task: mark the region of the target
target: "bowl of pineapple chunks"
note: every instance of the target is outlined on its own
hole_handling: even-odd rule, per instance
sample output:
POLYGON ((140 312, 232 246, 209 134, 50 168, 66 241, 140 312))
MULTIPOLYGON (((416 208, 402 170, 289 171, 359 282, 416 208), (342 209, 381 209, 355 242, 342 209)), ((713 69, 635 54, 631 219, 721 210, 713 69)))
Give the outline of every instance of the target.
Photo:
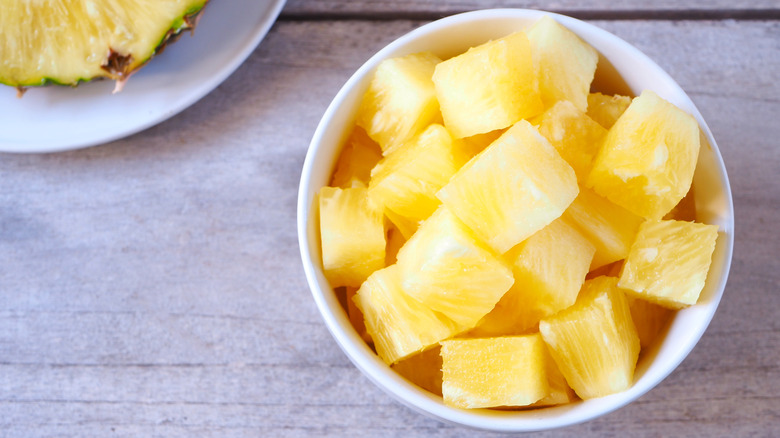
POLYGON ((733 250, 734 214, 728 177, 714 138, 694 103, 668 74, 633 46, 600 28, 566 16, 532 10, 498 9, 463 13, 427 24, 391 43, 366 62, 340 90, 320 122, 306 156, 299 189, 298 230, 304 269, 314 298, 328 328, 349 359, 377 386, 404 404, 435 419, 477 428, 500 431, 538 431, 584 422, 626 405, 656 386, 682 362, 706 330, 725 289, 733 250))

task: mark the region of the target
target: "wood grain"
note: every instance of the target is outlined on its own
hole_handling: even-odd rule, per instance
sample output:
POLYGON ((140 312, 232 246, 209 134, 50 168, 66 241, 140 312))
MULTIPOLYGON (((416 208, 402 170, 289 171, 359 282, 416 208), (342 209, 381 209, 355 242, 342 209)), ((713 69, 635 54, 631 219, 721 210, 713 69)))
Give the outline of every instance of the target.
MULTIPOLYGON (((340 437, 391 436, 416 437, 495 436, 439 423, 403 407, 377 389, 352 366, 329 335, 314 306, 301 270, 295 225, 297 186, 308 142, 329 101, 357 67, 384 44, 423 23, 415 20, 282 20, 258 49, 223 85, 180 115, 130 138, 86 150, 46 155, 0 155, 0 437, 272 436, 277 437, 329 436, 340 437)), ((772 229, 780 208, 780 186, 775 181, 780 164, 780 83, 780 23, 776 21, 608 21, 594 22, 639 47, 666 69, 691 95, 713 131, 729 171, 737 215, 736 249, 729 284, 715 319, 695 350, 669 378, 632 405, 589 423, 537 436, 702 436, 776 436, 780 418, 780 323, 775 315, 780 306, 780 239, 772 229)), ((307 3, 290 1, 289 8, 318 8, 307 3)), ((411 1, 400 7, 413 10, 411 1)))
POLYGON ((376 19, 385 19, 402 17, 424 19, 431 19, 456 13, 485 8, 517 8, 538 9, 561 13, 585 19, 610 18, 656 19, 707 18, 777 19, 780 12, 780 4, 775 0, 736 1, 730 0, 710 0, 690 2, 683 2, 672 0, 649 1, 635 0, 622 0, 618 1, 598 0, 585 1, 573 0, 540 1, 536 0, 505 0, 486 2, 479 2, 464 0, 429 0, 425 1, 403 0, 389 2, 382 0, 320 0, 316 1, 298 0, 288 0, 282 14, 282 18, 307 19, 324 19, 337 17, 348 18, 359 18, 370 16, 376 19))

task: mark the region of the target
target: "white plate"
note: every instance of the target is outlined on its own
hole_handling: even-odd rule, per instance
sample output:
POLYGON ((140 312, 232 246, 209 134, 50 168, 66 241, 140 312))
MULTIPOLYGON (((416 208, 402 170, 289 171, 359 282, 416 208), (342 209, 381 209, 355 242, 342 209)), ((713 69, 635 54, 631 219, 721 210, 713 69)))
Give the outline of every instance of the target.
POLYGON ((33 153, 52 152, 82 148, 111 141, 143 130, 171 117, 189 106, 218 86, 248 57, 268 31, 278 16, 284 4, 285 0, 210 0, 193 36, 187 33, 128 80, 123 91, 112 95, 114 81, 96 81, 80 85, 76 88, 54 86, 29 89, 22 99, 16 99, 16 88, 0 85, 0 151, 33 153))

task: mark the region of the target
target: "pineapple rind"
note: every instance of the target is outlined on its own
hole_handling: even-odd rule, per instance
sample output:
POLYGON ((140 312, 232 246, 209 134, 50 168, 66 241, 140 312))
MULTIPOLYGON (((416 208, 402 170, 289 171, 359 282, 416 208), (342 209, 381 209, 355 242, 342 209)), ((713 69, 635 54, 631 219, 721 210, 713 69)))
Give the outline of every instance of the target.
POLYGON ((0 62, 0 83, 19 88, 59 85, 73 86, 99 78, 123 80, 142 67, 168 44, 184 31, 193 29, 197 21, 196 16, 202 12, 208 0, 170 0, 164 1, 142 0, 91 2, 84 0, 61 0, 46 2, 35 9, 14 13, 19 8, 30 8, 27 1, 18 0, 13 4, 3 5, 4 13, 0 15, 0 52, 9 54, 18 51, 16 43, 10 41, 10 37, 26 32, 33 36, 27 40, 26 60, 6 55, 0 62), (112 51, 132 58, 120 74, 104 69, 112 51), (98 14, 111 23, 96 34, 90 28, 99 25, 95 17, 88 14, 87 10, 93 9, 96 4, 99 8, 105 6, 98 14), (149 17, 149 12, 155 8, 164 11, 164 24, 160 24, 149 17), (140 26, 151 22, 148 36, 140 26), (38 73, 27 73, 28 67, 19 67, 25 64, 38 73), (138 34, 138 38, 127 38, 134 33, 138 34), (62 17, 72 20, 63 22, 62 17), (21 15, 27 20, 18 20, 21 15), (118 22, 111 21, 118 18, 118 22))
POLYGON ((649 221, 642 224, 622 270, 619 285, 638 298, 648 300, 669 308, 676 309, 696 304, 704 287, 718 235, 718 226, 699 223, 671 220, 649 221))

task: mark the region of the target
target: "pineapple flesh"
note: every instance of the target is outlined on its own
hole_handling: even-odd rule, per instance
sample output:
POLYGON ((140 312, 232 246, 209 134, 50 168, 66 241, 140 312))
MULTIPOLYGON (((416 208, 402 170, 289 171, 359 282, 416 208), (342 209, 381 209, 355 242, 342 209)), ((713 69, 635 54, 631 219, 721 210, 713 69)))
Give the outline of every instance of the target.
POLYGON ((598 53, 589 45, 583 41, 575 34, 558 23, 552 17, 546 16, 535 23, 528 33, 528 37, 531 43, 535 66, 538 71, 540 92, 545 108, 549 108, 556 102, 562 100, 570 101, 581 111, 586 111, 588 103, 587 99, 598 61, 598 53))
POLYGON ((587 98, 588 105, 587 108, 587 115, 606 129, 610 129, 631 103, 631 98, 627 96, 617 95, 606 95, 599 92, 589 94, 587 98))
POLYGON ((685 307, 696 303, 704 286, 718 234, 718 226, 683 221, 666 220, 662 221, 649 221, 642 224, 621 273, 619 285, 639 298, 645 299, 673 309, 685 307))
POLYGON ((660 97, 654 92, 647 90, 634 100, 609 131, 595 160, 587 182, 596 192, 632 212, 648 219, 660 219, 677 205, 690 189, 700 147, 700 136, 698 124, 693 117, 660 97))
POLYGON ((524 118, 528 118, 541 113, 543 109, 531 56, 531 49, 527 36, 521 31, 470 49, 462 54, 444 61, 436 66, 433 79, 445 126, 449 129, 455 138, 467 137, 507 127, 524 118))
POLYGON ((466 157, 459 153, 449 133, 442 125, 432 124, 422 132, 387 156, 372 170, 369 188, 369 196, 376 205, 381 205, 408 220, 418 222, 425 220, 435 211, 440 203, 436 194, 466 161, 466 157))
POLYGON ((484 241, 501 255, 560 216, 578 194, 578 188, 575 173, 571 167, 550 144, 529 122, 522 120, 514 125, 482 152, 464 165, 440 191, 437 195, 448 208, 484 241))
POLYGON ((560 154, 563 159, 573 167, 579 181, 585 181, 591 169, 593 159, 597 153, 607 132, 604 128, 568 101, 559 101, 534 121, 538 126, 540 134, 547 138, 560 154))
POLYGON ((359 108, 356 123, 365 129, 369 136, 381 146, 382 151, 386 155, 440 118, 439 106, 431 78, 435 67, 441 60, 430 52, 422 52, 384 60, 379 64, 359 108))
POLYGON ((510 250, 503 257, 512 264, 515 282, 511 288, 501 299, 494 310, 485 316, 471 333, 486 335, 509 335, 520 334, 535 327, 542 318, 553 314, 574 304, 587 274, 595 250, 594 246, 573 227, 558 219, 510 250))
POLYGON ((0 21, 0 82, 15 87, 39 86, 49 84, 76 85, 81 82, 101 77, 117 80, 117 91, 131 74, 146 63, 173 37, 186 30, 193 29, 199 13, 208 0, 49 0, 45 1, 3 0, 0 21))
POLYGON ((586 399, 604 396, 628 389, 631 385, 640 347, 638 335, 631 317, 628 301, 623 291, 618 288, 616 277, 598 277, 591 280, 586 281, 575 305, 541 321, 539 326, 541 334, 561 372, 579 397, 586 399))
POLYGON ((382 212, 370 205, 367 188, 343 188, 323 187, 319 193, 320 227, 324 271, 332 287, 345 286, 358 287, 371 273, 385 266, 386 245, 384 223, 382 212))
POLYGON ((474 339, 457 339, 441 342, 443 378, 442 390, 444 402, 452 406, 463 408, 475 408, 505 406, 527 406, 549 395, 549 386, 546 374, 547 351, 539 333, 533 335, 474 339))
POLYGON ((371 171, 382 158, 381 151, 379 147, 366 133, 362 128, 356 126, 350 135, 340 154, 330 185, 334 187, 346 188, 357 187, 367 187, 369 183, 371 171))
POLYGON ((365 317, 365 326, 374 343, 377 353, 386 363, 390 365, 433 346, 439 342, 456 334, 458 327, 452 321, 404 293, 401 287, 400 270, 396 264, 373 273, 360 288, 353 299, 365 317))
POLYGON ((514 282, 511 270, 497 255, 478 240, 469 229, 446 208, 440 207, 418 230, 399 251, 398 258, 404 291, 422 303, 454 320, 464 329, 474 327, 479 320, 490 311, 514 282))

